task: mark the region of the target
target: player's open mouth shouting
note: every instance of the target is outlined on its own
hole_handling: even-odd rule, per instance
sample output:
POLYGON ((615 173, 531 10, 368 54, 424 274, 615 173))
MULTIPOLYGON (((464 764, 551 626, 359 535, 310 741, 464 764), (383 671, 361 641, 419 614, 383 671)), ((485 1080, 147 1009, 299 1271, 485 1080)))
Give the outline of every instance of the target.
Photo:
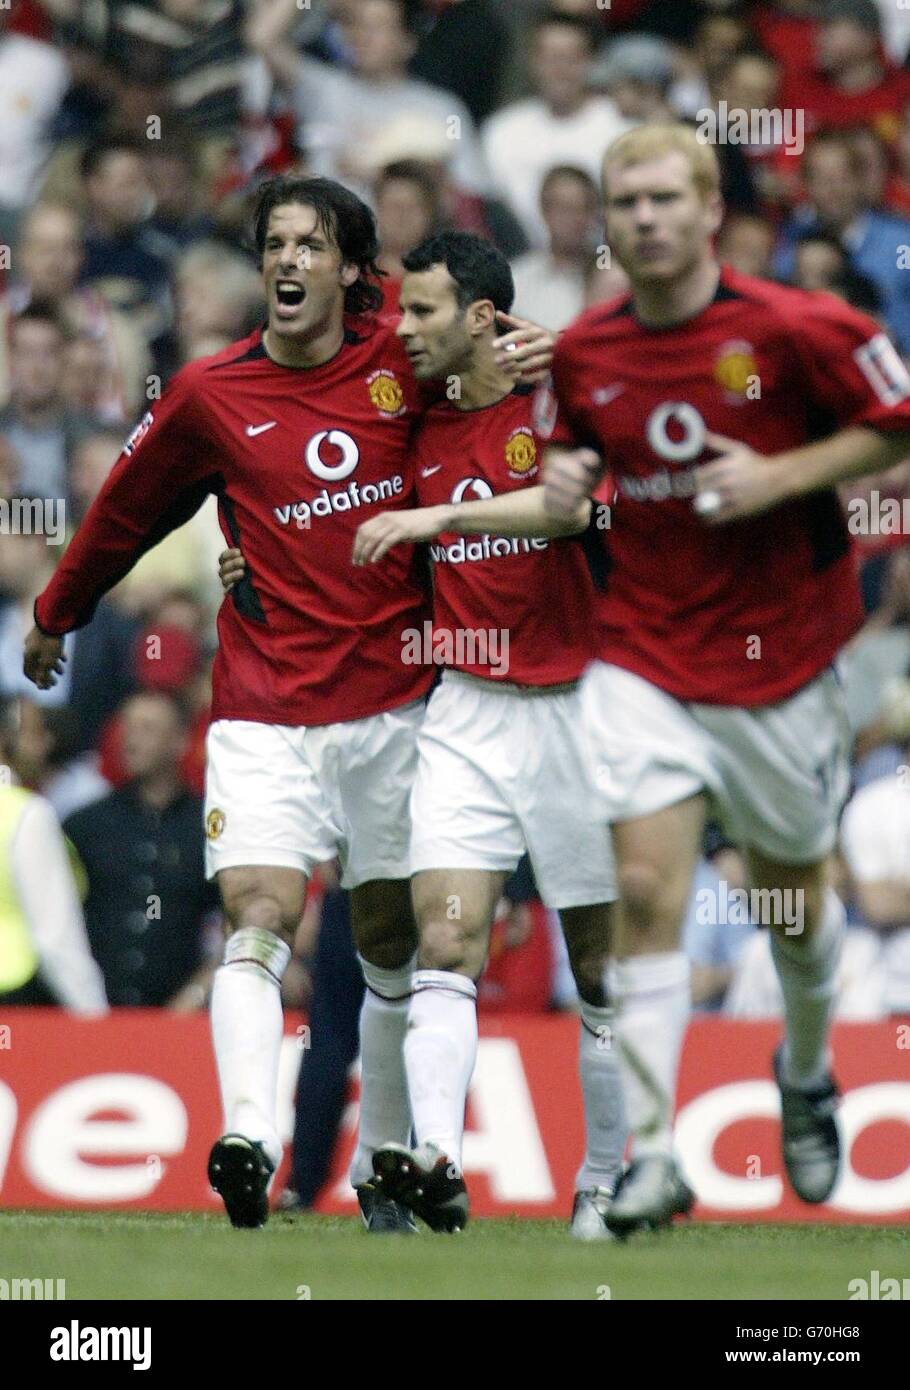
POLYGON ((281 277, 275 280, 271 309, 280 319, 292 319, 303 304, 306 297, 306 288, 296 280, 281 277))

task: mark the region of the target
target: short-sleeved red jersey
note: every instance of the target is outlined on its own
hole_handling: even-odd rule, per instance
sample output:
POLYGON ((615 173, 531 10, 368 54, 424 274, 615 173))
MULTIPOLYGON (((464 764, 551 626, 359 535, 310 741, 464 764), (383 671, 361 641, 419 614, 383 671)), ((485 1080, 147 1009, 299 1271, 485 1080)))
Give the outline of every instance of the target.
POLYGON ((221 606, 218 621, 219 648, 213 671, 213 717, 292 725, 318 725, 367 717, 423 696, 433 672, 402 661, 402 632, 429 619, 429 595, 411 547, 398 547, 378 565, 356 569, 351 562, 356 527, 380 509, 414 506, 413 469, 407 450, 420 403, 409 363, 389 324, 353 320, 337 355, 311 370, 279 366, 267 356, 260 331, 215 355, 186 366, 136 428, 36 606, 36 621, 45 632, 61 634, 89 621, 99 598, 125 574, 143 552, 194 514, 208 493, 217 494, 223 534, 244 552, 248 574, 221 606))
MULTIPOLYGON (((558 414, 548 434, 554 443, 591 445, 610 468, 615 491, 610 530, 603 532, 610 566, 606 588, 599 596, 600 656, 640 675, 679 699, 746 706, 774 703, 793 693, 829 664, 863 619, 844 516, 834 490, 817 492, 746 520, 711 527, 693 510, 694 468, 716 456, 704 443, 706 430, 740 440, 767 456, 798 448, 847 426, 910 430, 910 379, 895 350, 876 324, 828 293, 806 293, 724 270, 712 303, 695 317, 671 328, 650 329, 637 321, 630 297, 590 309, 571 325, 557 344, 552 373, 558 414)), ((537 423, 544 430, 554 400, 545 388, 538 397, 537 423)))
MULTIPOLYGON (((593 655, 593 586, 582 546, 577 539, 518 539, 494 535, 470 536, 443 533, 430 546, 434 583, 434 644, 437 635, 491 631, 508 634, 508 668, 503 669, 501 644, 496 646, 495 661, 470 659, 484 652, 453 641, 449 665, 478 676, 534 686, 555 685, 577 679, 593 655)), ((511 394, 493 405, 468 411, 443 401, 430 408, 415 438, 418 494, 422 506, 481 499, 540 484, 541 445, 532 426, 533 391, 519 386, 511 394)))

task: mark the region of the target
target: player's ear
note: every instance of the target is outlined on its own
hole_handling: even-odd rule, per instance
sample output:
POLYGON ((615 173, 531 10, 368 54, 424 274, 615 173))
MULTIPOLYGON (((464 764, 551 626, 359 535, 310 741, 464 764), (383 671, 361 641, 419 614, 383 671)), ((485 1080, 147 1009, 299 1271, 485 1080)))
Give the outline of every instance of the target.
POLYGON ((352 263, 343 262, 340 271, 340 283, 345 289, 349 288, 359 279, 360 275, 359 267, 352 263))
POLYGON ((494 305, 490 300, 478 300, 471 304, 467 312, 467 327, 472 336, 479 336, 495 326, 496 320, 496 313, 494 305))
POLYGON ((711 193, 708 198, 706 205, 706 212, 708 217, 709 229, 712 235, 718 232, 722 224, 725 210, 723 200, 720 193, 711 193))

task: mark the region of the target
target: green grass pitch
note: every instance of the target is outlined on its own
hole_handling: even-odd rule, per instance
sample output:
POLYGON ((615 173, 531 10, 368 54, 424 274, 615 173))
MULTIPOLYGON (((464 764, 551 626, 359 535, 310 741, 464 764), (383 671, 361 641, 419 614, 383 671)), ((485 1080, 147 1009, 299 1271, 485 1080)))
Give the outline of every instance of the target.
POLYGON ((906 1227, 684 1224, 670 1231, 617 1244, 584 1245, 569 1239, 564 1223, 481 1219, 455 1236, 369 1237, 355 1218, 275 1214, 261 1231, 233 1231, 222 1216, 193 1214, 0 1212, 0 1278, 65 1278, 67 1299, 246 1299, 311 1300, 467 1299, 471 1300, 776 1299, 846 1300, 849 1281, 877 1269, 882 1277, 910 1277, 910 1248, 906 1227))

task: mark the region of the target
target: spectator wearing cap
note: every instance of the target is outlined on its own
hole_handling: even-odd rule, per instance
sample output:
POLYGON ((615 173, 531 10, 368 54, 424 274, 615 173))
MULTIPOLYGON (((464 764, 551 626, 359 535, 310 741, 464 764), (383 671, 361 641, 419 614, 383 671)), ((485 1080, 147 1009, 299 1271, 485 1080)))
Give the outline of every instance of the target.
POLYGON ((671 105, 670 92, 676 75, 673 50, 667 42, 655 36, 644 34, 633 34, 613 40, 594 63, 590 72, 590 84, 596 90, 602 91, 613 101, 621 116, 629 122, 676 119, 676 113, 671 105))
POLYGON ((583 169, 566 165, 554 167, 545 176, 541 192, 541 213, 547 229, 549 243, 546 250, 530 251, 512 263, 516 313, 559 332, 583 310, 588 277, 594 264, 600 221, 600 199, 597 184, 583 169))
POLYGON ((875 0, 827 0, 820 18, 815 51, 815 65, 811 71, 791 75, 784 85, 782 100, 783 106, 805 109, 807 129, 847 128, 869 123, 890 146, 896 140, 902 111, 910 96, 910 72, 897 66, 887 57, 883 44, 881 14, 875 0))
POLYGON ((122 752, 129 779, 126 785, 68 818, 64 828, 85 871, 88 887, 84 910, 92 952, 101 967, 110 1003, 124 1006, 163 1006, 207 971, 207 929, 217 905, 217 894, 204 875, 203 802, 187 790, 178 771, 186 736, 186 716, 178 699, 163 692, 142 692, 128 699, 122 713, 122 752))
POLYGON ((801 166, 808 201, 798 207, 782 228, 775 260, 775 271, 780 279, 793 279, 797 244, 808 232, 822 231, 836 238, 849 256, 850 266, 873 282, 880 296, 885 324, 902 352, 910 352, 910 275, 901 266, 900 248, 910 246, 910 221, 869 206, 865 195, 862 157, 847 132, 819 132, 810 142, 801 166))
POLYGON ((590 72, 596 48, 591 29, 583 19, 548 11, 535 21, 531 34, 531 68, 533 95, 506 106, 488 120, 482 130, 483 145, 494 184, 522 224, 533 247, 546 248, 549 235, 540 209, 540 193, 547 170, 566 163, 580 167, 599 183, 604 150, 632 124, 622 116, 613 100, 590 89, 590 72))
POLYGON ((363 149, 384 126, 405 114, 416 116, 441 131, 452 147, 451 175, 457 185, 471 194, 484 195, 489 189, 489 179, 470 111, 454 94, 408 76, 408 64, 416 52, 417 40, 411 17, 411 6, 403 0, 361 0, 343 10, 340 24, 352 67, 345 71, 301 53, 287 36, 300 13, 295 0, 262 0, 249 26, 249 39, 268 64, 276 80, 289 92, 298 120, 300 146, 307 150, 310 173, 338 179, 367 200, 375 168, 363 165, 363 149))

